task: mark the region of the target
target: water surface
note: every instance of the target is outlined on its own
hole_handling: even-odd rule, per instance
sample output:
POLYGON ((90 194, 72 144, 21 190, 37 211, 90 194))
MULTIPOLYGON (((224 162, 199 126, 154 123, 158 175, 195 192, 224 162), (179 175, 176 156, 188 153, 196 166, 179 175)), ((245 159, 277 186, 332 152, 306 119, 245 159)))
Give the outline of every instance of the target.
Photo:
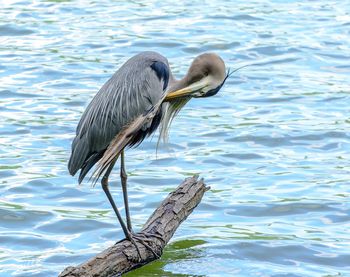
MULTIPOLYGON (((100 187, 92 188, 88 182, 78 187, 76 178, 69 176, 66 165, 75 128, 85 106, 102 85, 127 58, 143 50, 158 51, 167 57, 176 76, 182 77, 194 56, 209 51, 219 53, 231 69, 246 64, 259 63, 236 72, 216 97, 192 100, 174 121, 169 145, 155 152, 157 135, 146 141, 138 148, 127 151, 131 213, 135 229, 140 228, 162 199, 186 177, 198 173, 212 188, 191 216, 179 228, 161 259, 127 276, 350 276, 350 191, 349 187, 350 145, 349 93, 350 77, 350 5, 345 1, 284 1, 263 0, 257 1, 135 1, 7 1, 0 5, 0 276, 55 276, 67 266, 80 263, 112 244, 123 236, 116 219, 100 187)), ((121 192, 117 171, 112 175, 112 191, 121 207, 121 192)))

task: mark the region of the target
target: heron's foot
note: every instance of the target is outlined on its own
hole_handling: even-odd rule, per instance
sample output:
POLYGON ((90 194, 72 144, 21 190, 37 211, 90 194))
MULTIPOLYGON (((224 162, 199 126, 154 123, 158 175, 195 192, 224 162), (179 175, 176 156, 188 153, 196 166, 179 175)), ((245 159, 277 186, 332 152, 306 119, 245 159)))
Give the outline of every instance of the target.
POLYGON ((160 255, 155 252, 149 244, 151 243, 149 242, 153 242, 152 239, 148 238, 145 234, 141 233, 130 233, 130 240, 134 245, 136 248, 140 258, 141 261, 142 259, 142 258, 140 250, 138 247, 136 242, 140 243, 141 244, 154 255, 155 258, 158 259, 160 258, 160 255))
POLYGON ((127 239, 134 245, 138 254, 138 260, 136 261, 140 262, 142 261, 142 257, 141 252, 137 243, 135 239, 132 234, 133 233, 129 233, 129 235, 127 239))

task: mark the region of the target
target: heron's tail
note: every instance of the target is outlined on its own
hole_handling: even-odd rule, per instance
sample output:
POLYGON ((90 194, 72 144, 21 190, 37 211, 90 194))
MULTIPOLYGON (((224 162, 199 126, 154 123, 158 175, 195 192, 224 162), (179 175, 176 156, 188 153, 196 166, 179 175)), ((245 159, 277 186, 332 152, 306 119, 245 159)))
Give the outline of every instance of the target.
POLYGON ((81 183, 87 174, 90 170, 102 157, 105 151, 106 150, 99 152, 91 155, 82 166, 81 169, 78 180, 79 184, 81 183))
POLYGON ((77 171, 83 167, 89 159, 92 153, 89 153, 89 148, 84 138, 79 138, 80 137, 75 137, 72 143, 72 150, 70 158, 68 164, 68 168, 69 172, 73 177, 77 172, 77 171))

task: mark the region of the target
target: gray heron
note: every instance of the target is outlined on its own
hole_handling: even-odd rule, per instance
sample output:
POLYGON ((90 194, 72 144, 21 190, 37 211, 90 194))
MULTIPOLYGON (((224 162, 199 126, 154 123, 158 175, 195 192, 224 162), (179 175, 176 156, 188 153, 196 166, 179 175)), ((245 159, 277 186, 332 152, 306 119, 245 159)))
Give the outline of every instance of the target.
POLYGON ((185 104, 192 98, 197 98, 213 96, 220 90, 229 75, 226 71, 224 61, 217 55, 213 53, 204 53, 195 58, 185 76, 177 81, 172 74, 167 59, 158 53, 147 51, 134 56, 124 63, 102 87, 88 105, 81 118, 76 129, 76 135, 72 143, 72 149, 68 167, 70 174, 75 175, 80 169, 79 180, 80 184, 91 168, 95 166, 94 178, 96 183, 101 177, 101 185, 117 217, 125 235, 136 247, 139 254, 135 239, 147 247, 142 240, 133 233, 129 211, 127 187, 127 176, 125 168, 125 159, 124 152, 125 148, 139 145, 144 139, 160 127, 160 138, 166 139, 171 122, 174 117, 185 104), (120 158, 120 176, 125 208, 126 220, 125 224, 109 190, 108 182, 109 176, 115 164, 120 158))

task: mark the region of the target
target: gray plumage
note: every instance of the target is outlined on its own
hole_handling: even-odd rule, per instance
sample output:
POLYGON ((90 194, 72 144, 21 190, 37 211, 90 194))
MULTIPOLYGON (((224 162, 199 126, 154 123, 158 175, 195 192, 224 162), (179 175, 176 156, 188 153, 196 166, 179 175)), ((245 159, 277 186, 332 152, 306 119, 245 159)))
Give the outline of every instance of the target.
MULTIPOLYGON (((155 52, 143 52, 129 59, 103 86, 92 100, 84 112, 76 130, 76 136, 72 144, 72 151, 68 166, 70 172, 73 176, 80 168, 79 184, 87 173, 96 162, 101 159, 114 137, 139 116, 147 114, 163 98, 168 83, 169 75, 168 59, 155 52), (151 67, 155 64, 159 66, 161 70, 168 70, 168 76, 167 74, 151 67)), ((161 106, 159 106, 159 110, 153 116, 153 120, 149 120, 143 124, 135 135, 134 139, 129 141, 128 144, 133 145, 141 142, 144 138, 155 130, 158 126, 162 115, 161 106)))
POLYGON ((79 184, 94 165, 95 169, 93 176, 95 184, 102 175, 101 185, 117 217, 126 238, 134 244, 141 258, 140 252, 135 240, 137 240, 147 248, 149 247, 143 237, 139 237, 133 234, 128 201, 127 184, 127 178, 125 163, 124 149, 128 146, 138 145, 160 125, 160 138, 166 140, 171 122, 184 105, 193 97, 206 97, 214 95, 220 90, 229 74, 226 74, 225 64, 220 57, 212 53, 205 53, 195 58, 184 78, 177 80, 172 76, 167 59, 155 52, 143 52, 129 59, 102 87, 85 110, 77 127, 76 134, 72 144, 72 152, 68 165, 69 171, 73 176, 80 169, 79 184), (123 195, 127 225, 124 221, 109 190, 109 176, 118 158, 120 158, 120 178, 123 195))

